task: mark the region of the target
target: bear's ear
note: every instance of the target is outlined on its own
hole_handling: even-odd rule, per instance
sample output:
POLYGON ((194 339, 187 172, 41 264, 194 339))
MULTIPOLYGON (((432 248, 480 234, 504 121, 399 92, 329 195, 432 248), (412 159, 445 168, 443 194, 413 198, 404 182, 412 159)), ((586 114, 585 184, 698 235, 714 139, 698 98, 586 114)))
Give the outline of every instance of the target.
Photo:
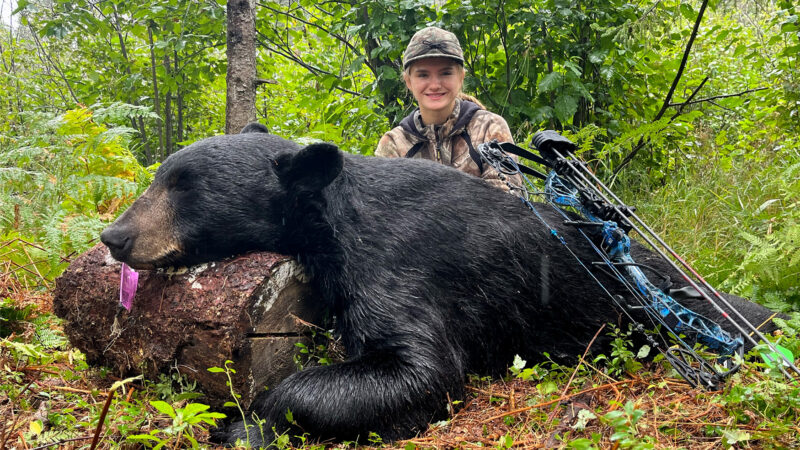
POLYGON ((257 122, 252 122, 247 125, 241 130, 239 134, 252 133, 270 133, 266 126, 257 122))
POLYGON ((306 147, 295 153, 281 154, 275 161, 278 176, 285 186, 296 189, 311 191, 320 191, 334 180, 342 171, 344 160, 342 152, 335 145, 326 143, 316 143, 306 147))

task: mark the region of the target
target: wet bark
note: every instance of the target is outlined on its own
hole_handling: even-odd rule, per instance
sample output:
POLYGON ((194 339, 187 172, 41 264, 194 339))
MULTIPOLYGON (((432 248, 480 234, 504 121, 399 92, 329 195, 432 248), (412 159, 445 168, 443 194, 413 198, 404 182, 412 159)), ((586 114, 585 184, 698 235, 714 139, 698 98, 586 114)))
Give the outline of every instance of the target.
POLYGON ((227 83, 226 102, 226 134, 237 134, 245 125, 256 120, 255 98, 256 80, 256 61, 254 5, 250 0, 230 0, 227 4, 227 57, 228 63, 226 79, 227 83))
POLYGON ((284 378, 297 370, 293 358, 298 352, 297 342, 303 342, 311 349, 308 323, 325 324, 325 315, 298 264, 288 257, 269 253, 254 253, 186 269, 141 271, 138 290, 130 312, 119 305, 120 264, 111 258, 106 247, 100 244, 75 260, 56 282, 54 309, 57 315, 65 320, 64 329, 72 344, 86 354, 89 362, 109 367, 122 376, 143 373, 150 378, 176 369, 198 383, 198 388, 206 394, 202 401, 217 408, 227 401, 232 401, 225 374, 208 372, 209 367, 222 367, 226 360, 234 361, 234 390, 243 396, 240 401, 245 408, 265 386, 273 387, 284 378))

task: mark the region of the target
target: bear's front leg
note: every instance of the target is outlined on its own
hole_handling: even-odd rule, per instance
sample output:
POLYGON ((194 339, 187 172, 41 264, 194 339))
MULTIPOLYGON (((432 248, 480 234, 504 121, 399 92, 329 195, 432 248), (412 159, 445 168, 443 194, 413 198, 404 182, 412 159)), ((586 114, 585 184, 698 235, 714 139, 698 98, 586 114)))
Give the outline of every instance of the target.
MULTIPOLYGON (((453 351, 446 351, 446 344, 440 343, 438 347, 416 346, 375 350, 339 364, 312 368, 293 374, 275 388, 261 394, 254 402, 248 416, 250 444, 254 447, 268 445, 276 436, 272 428, 279 434, 288 431, 291 436, 307 434, 314 439, 323 439, 365 441, 373 431, 385 441, 409 438, 425 430, 430 422, 447 416, 448 397, 453 400, 463 398, 464 369, 453 351), (254 415, 264 421, 263 432, 249 420, 254 415), (288 423, 287 414, 290 410, 293 423, 288 423)), ((238 439, 245 440, 244 423, 238 422, 230 425, 221 438, 231 444, 238 439)))

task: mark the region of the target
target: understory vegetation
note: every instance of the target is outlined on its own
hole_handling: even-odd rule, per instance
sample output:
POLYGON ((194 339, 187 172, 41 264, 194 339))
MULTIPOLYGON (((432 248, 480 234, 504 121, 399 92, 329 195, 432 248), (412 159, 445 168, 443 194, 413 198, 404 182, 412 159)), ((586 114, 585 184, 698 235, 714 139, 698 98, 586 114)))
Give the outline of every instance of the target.
MULTIPOLYGON (((537 129, 556 128, 579 144, 581 158, 718 289, 755 300, 791 318, 779 321, 784 333, 771 338, 800 355, 800 88, 800 25, 797 6, 791 0, 517 1, 341 0, 335 4, 304 1, 257 3, 258 75, 267 80, 256 96, 259 118, 273 133, 303 142, 325 139, 350 152, 371 155, 379 137, 414 106, 401 81, 399 58, 413 31, 430 23, 456 31, 466 52, 468 74, 465 89, 508 120, 518 143, 528 143, 537 129)), ((101 448, 209 447, 208 431, 223 415, 204 404, 199 388, 175 371, 157 379, 129 378, 87 364, 84 355, 70 346, 52 309, 54 281, 75 257, 99 242, 99 232, 147 188, 160 161, 184 146, 225 129, 225 6, 223 1, 160 0, 139 4, 114 0, 1 0, 0 55, 0 343, 0 448, 91 447, 94 439, 101 448)), ((783 448, 800 446, 800 389, 755 356, 718 393, 692 389, 663 360, 643 361, 646 351, 633 347, 630 330, 604 329, 616 337, 611 353, 587 356, 575 367, 514 361, 503 379, 471 379, 465 402, 452 405, 452 416, 415 439, 389 445, 372 436, 374 447, 617 448, 783 448)), ((286 436, 276 436, 277 447, 297 446, 286 436)), ((217 369, 219 377, 236 376, 231 370, 217 369)))

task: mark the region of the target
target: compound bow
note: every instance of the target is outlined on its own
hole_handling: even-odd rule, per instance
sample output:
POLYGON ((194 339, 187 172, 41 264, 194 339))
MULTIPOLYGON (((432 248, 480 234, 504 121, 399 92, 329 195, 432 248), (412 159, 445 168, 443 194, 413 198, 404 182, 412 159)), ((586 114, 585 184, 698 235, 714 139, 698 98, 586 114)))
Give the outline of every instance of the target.
POLYGON ((596 252, 600 260, 591 264, 605 266, 615 278, 624 284, 636 304, 631 304, 621 296, 611 294, 582 261, 578 261, 639 330, 644 333, 645 327, 630 314, 637 309, 645 312, 653 324, 659 324, 674 337, 677 345, 661 346, 650 334, 645 334, 650 345, 660 351, 682 377, 694 387, 701 386, 713 390, 719 389, 726 378, 740 368, 745 338, 757 346, 754 335, 766 344, 771 351, 762 355, 771 367, 776 367, 790 379, 795 380, 787 370, 800 374, 787 350, 772 343, 635 214, 635 209, 626 205, 590 171, 586 163, 574 156, 575 144, 554 131, 542 131, 533 136, 532 146, 539 151, 538 155, 510 143, 488 142, 479 145, 477 149, 481 159, 499 172, 511 189, 520 193, 520 198, 559 241, 569 250, 566 240, 542 218, 531 198, 537 194, 560 212, 568 225, 575 226, 596 252), (636 263, 630 254, 630 239, 627 235, 632 229, 689 283, 690 287, 667 292, 650 281, 642 270, 651 268, 636 263), (733 336, 713 321, 684 307, 672 295, 678 293, 704 298, 732 325, 739 335, 733 336), (716 365, 697 353, 691 343, 701 343, 718 356, 716 365), (551 169, 547 175, 517 162, 510 154, 519 156, 551 169), (570 207, 587 220, 574 221, 561 207, 570 207), (520 175, 526 186, 515 186, 508 181, 507 175, 520 175), (544 181, 544 192, 536 188, 526 175, 534 176, 544 181), (669 257, 667 253, 695 277, 690 277, 669 257))

